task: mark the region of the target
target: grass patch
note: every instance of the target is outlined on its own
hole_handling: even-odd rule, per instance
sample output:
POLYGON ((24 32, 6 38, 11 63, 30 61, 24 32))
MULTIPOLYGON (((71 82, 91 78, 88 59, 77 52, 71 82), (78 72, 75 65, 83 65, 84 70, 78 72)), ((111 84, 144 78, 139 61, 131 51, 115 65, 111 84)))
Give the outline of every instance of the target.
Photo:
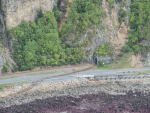
POLYGON ((95 69, 109 70, 118 69, 131 68, 132 68, 131 65, 131 61, 132 60, 128 61, 131 56, 133 53, 134 52, 129 52, 131 53, 123 53, 122 56, 119 56, 115 59, 117 60, 115 60, 109 64, 105 64, 104 67, 98 67, 92 69, 95 69))
POLYGON ((94 70, 101 69, 104 70, 112 70, 112 68, 109 68, 109 64, 106 64, 102 67, 95 67, 91 69, 94 70))
POLYGON ((77 72, 81 70, 74 70, 73 68, 73 72, 77 72))
POLYGON ((31 74, 27 75, 28 76, 33 76, 45 74, 51 74, 60 73, 64 72, 62 73, 67 73, 69 71, 61 71, 55 72, 57 71, 53 72, 44 72, 31 74))
POLYGON ((128 61, 131 56, 133 53, 134 52, 129 52, 131 53, 123 53, 122 57, 117 56, 119 57, 114 61, 111 63, 110 62, 109 68, 114 69, 121 69, 128 68, 132 68, 131 65, 131 61, 132 60, 128 61))
POLYGON ((133 73, 139 75, 144 74, 150 74, 150 71, 137 71, 133 73))
POLYGON ((0 78, 0 80, 13 78, 17 78, 19 76, 12 76, 12 77, 0 78))
POLYGON ((0 90, 3 90, 5 88, 14 87, 12 86, 24 84, 30 83, 26 81, 24 82, 13 83, 5 84, 0 84, 0 90))

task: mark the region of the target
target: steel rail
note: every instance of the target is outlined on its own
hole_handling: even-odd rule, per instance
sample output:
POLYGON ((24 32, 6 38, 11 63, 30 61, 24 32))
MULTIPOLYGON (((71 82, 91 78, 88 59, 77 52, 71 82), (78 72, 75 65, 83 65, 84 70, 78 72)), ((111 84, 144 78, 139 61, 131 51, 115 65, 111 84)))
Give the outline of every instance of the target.
MULTIPOLYGON (((85 69, 74 72, 69 73, 65 74, 59 75, 48 77, 43 78, 38 80, 28 87, 23 90, 17 92, 17 93, 6 95, 8 96, 2 98, 6 98, 12 97, 11 98, 19 94, 24 93, 29 90, 33 88, 35 86, 40 82, 44 80, 54 78, 68 75, 80 72, 88 70, 93 68, 97 66, 95 65, 92 66, 85 69)), ((1 98, 3 97, 0 97, 1 98)))
MULTIPOLYGON (((51 68, 47 69, 40 69, 32 71, 21 71, 13 73, 8 74, 4 74, 0 76, 0 78, 5 78, 10 77, 14 75, 15 76, 19 76, 19 77, 24 75, 25 74, 35 73, 40 72, 54 70, 52 69, 54 68, 51 68)), ((70 68, 81 67, 86 65, 71 65, 71 67, 67 66, 61 67, 55 67, 54 69, 60 69, 64 68, 65 69, 70 68)))

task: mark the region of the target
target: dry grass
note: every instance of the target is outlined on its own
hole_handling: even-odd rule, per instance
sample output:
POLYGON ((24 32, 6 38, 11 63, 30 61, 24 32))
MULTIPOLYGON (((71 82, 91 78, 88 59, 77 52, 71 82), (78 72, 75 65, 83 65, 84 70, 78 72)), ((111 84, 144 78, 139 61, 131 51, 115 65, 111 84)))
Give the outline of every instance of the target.
POLYGON ((118 57, 118 59, 117 59, 111 63, 109 64, 109 68, 112 69, 121 69, 128 68, 132 68, 131 65, 131 60, 129 60, 131 56, 133 53, 127 53, 122 55, 124 56, 122 57, 118 57))
POLYGON ((139 75, 144 74, 150 74, 150 71, 136 71, 138 72, 135 72, 133 73, 139 75))
POLYGON ((50 74, 61 73, 67 73, 69 71, 53 71, 51 72, 47 72, 35 73, 27 75, 28 76, 33 76, 46 74, 50 74))
POLYGON ((105 64, 104 67, 98 67, 92 69, 100 69, 107 70, 120 69, 128 68, 132 68, 131 65, 131 60, 129 60, 131 56, 133 53, 126 53, 125 55, 124 53, 122 57, 119 57, 111 63, 109 64, 105 64))
POLYGON ((11 87, 15 86, 16 84, 21 85, 22 84, 26 84, 30 82, 25 81, 23 82, 14 83, 4 84, 0 84, 0 90, 3 90, 4 88, 11 87))
POLYGON ((19 76, 12 76, 12 77, 0 78, 0 80, 13 78, 17 78, 19 76))

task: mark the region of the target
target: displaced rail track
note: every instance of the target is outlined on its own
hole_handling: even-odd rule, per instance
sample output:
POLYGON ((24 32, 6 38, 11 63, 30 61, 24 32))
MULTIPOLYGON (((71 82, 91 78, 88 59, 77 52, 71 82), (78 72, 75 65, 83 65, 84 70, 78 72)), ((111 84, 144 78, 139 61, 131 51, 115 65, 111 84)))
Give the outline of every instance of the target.
POLYGON ((74 65, 72 66, 62 66, 53 68, 45 69, 40 69, 32 71, 20 71, 15 73, 5 74, 1 75, 0 78, 5 78, 15 76, 19 76, 17 77, 23 76, 27 74, 31 74, 43 72, 48 71, 60 69, 64 68, 63 69, 73 68, 85 66, 86 65, 74 65))
POLYGON ((97 66, 95 65, 92 66, 85 69, 74 72, 69 73, 55 76, 47 77, 40 79, 35 82, 31 85, 25 89, 17 92, 18 93, 10 94, 7 96, 3 98, 7 98, 11 97, 11 98, 16 95, 24 93, 31 89, 35 86, 40 82, 44 80, 54 78, 68 75, 80 72, 88 70, 93 68, 97 66))

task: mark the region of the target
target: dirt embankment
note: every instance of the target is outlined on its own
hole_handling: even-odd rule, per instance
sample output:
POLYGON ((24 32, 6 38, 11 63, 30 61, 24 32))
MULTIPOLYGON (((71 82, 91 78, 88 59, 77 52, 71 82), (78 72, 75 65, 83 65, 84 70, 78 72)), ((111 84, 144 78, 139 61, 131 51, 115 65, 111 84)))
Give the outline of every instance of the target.
POLYGON ((119 19, 118 10, 118 9, 122 8, 116 4, 114 4, 114 8, 111 9, 111 12, 110 10, 108 1, 107 3, 106 0, 102 0, 103 7, 105 12, 106 16, 103 20, 103 24, 105 25, 107 30, 108 30, 110 37, 110 41, 112 44, 113 49, 113 53, 114 55, 118 55, 119 54, 121 49, 128 40, 129 36, 129 32, 128 32, 130 28, 130 26, 129 28, 126 24, 125 26, 125 22, 123 22, 120 24, 118 20, 119 19))
POLYGON ((136 68, 143 68, 144 67, 141 61, 142 57, 142 55, 140 54, 136 55, 132 55, 131 57, 132 59, 131 63, 131 67, 136 68))

